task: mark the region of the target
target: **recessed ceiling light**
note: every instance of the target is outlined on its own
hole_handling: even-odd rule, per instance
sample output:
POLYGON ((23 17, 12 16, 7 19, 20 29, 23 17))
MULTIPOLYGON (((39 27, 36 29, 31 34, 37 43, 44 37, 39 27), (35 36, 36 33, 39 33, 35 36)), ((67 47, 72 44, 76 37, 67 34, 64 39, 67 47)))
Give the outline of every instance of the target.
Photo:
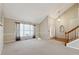
POLYGON ((60 22, 62 20, 60 19, 56 20, 60 22))

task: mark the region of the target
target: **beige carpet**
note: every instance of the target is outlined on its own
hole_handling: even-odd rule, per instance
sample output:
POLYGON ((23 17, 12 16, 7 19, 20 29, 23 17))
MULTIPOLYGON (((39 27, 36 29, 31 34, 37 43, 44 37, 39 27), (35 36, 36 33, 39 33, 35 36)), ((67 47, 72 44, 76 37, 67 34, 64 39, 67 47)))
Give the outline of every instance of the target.
POLYGON ((34 40, 28 40, 20 41, 12 43, 6 44, 4 47, 2 55, 75 55, 79 54, 79 50, 72 49, 64 46, 63 43, 59 42, 60 41, 50 40, 38 40, 32 39, 34 40))

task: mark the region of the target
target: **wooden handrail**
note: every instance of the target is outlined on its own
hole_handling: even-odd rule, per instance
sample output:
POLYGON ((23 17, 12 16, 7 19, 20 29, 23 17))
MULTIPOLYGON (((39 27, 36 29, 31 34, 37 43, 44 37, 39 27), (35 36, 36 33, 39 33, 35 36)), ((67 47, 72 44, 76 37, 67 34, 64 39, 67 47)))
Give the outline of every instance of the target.
POLYGON ((67 32, 65 32, 65 38, 67 41, 65 43, 65 47, 69 41, 69 34, 74 31, 75 31, 75 39, 76 37, 76 29, 79 28, 79 26, 77 26, 71 30, 67 32), (66 39, 66 35, 68 35, 67 37, 66 39))
POLYGON ((78 27, 79 29, 79 26, 77 26, 71 30, 67 32, 64 33, 67 34, 77 29, 78 27))

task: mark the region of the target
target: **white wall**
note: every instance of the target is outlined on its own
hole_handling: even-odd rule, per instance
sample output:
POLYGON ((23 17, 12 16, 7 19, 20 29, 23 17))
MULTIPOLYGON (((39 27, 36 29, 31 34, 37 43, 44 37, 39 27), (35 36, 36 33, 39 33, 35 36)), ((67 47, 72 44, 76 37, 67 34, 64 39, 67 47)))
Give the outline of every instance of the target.
MULTIPOLYGON (((78 20, 79 18, 79 2, 78 4, 78 20)), ((79 20, 77 21, 79 22, 79 20)), ((79 25, 79 23, 77 24, 79 25)))
POLYGON ((40 30, 40 38, 46 40, 48 40, 50 38, 50 34, 48 24, 48 17, 46 17, 40 24, 40 28, 39 26, 40 30))
MULTIPOLYGON (((78 15, 78 5, 76 4, 74 5, 66 11, 60 16, 61 21, 60 22, 56 20, 56 36, 62 38, 66 37, 65 36, 65 32, 66 32, 72 29, 77 26, 78 26, 79 22, 78 15), (64 27, 64 32, 60 32, 60 26, 63 25, 64 27)), ((74 36, 72 34, 74 33, 72 33, 71 36, 74 36)))
POLYGON ((40 31, 38 23, 35 27, 35 34, 36 38, 39 38, 40 36, 40 31))
POLYGON ((0 54, 1 54, 3 47, 3 28, 4 27, 0 26, 0 54))
MULTIPOLYGON (((78 39, 75 40, 67 44, 67 47, 74 48, 74 49, 78 49, 79 51, 79 29, 77 30, 78 34, 78 39)), ((78 7, 77 14, 78 12, 77 16, 78 14, 77 21, 76 23, 79 25, 79 5, 78 3, 78 7)))
POLYGON ((2 12, 2 5, 0 3, 0 54, 1 54, 3 47, 3 23, 2 12))
POLYGON ((48 24, 50 32, 50 38, 51 38, 55 37, 55 28, 56 22, 55 24, 55 19, 51 18, 53 17, 48 17, 48 24))
POLYGON ((14 42, 16 39, 16 24, 14 20, 13 19, 5 18, 4 19, 4 41, 5 43, 14 42))

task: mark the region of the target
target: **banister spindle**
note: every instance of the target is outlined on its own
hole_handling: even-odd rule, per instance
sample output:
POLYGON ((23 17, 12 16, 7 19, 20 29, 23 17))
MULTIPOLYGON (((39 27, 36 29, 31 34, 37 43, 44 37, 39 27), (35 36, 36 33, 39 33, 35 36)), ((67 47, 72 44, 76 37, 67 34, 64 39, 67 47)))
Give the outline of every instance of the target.
POLYGON ((66 46, 68 42, 72 41, 69 34, 73 32, 74 30, 75 32, 75 39, 77 39, 78 35, 76 31, 79 27, 79 26, 76 26, 76 27, 67 32, 65 32, 65 40, 66 38, 65 46, 66 46))
POLYGON ((77 38, 76 35, 76 29, 75 32, 75 40, 77 38))

